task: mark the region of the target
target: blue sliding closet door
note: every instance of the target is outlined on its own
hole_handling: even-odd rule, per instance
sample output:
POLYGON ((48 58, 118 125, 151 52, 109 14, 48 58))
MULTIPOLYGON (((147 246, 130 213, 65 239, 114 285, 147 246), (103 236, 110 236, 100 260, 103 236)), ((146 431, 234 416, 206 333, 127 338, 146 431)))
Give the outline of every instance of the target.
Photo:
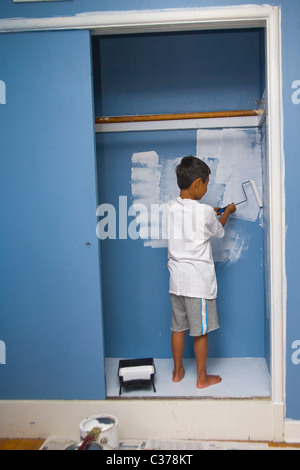
POLYGON ((10 34, 0 36, 0 75, 2 94, 6 94, 0 105, 0 134, 1 251, 0 339, 1 343, 0 399, 101 399, 105 397, 105 390, 98 241, 96 234, 96 198, 94 127, 90 36, 88 31, 59 31, 10 34))

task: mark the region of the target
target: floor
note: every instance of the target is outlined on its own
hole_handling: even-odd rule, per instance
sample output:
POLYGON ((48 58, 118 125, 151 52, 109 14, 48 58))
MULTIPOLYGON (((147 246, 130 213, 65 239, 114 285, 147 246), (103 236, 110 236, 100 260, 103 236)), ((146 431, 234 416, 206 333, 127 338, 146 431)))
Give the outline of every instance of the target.
MULTIPOLYGON (((126 450, 130 451, 139 450, 198 450, 300 450, 300 444, 273 443, 271 442, 239 442, 205 441, 171 441, 167 440, 151 440, 144 442, 138 440, 124 441, 120 441, 120 450, 126 450)), ((63 450, 70 442, 66 440, 51 438, 45 439, 0 439, 0 450, 63 450)))
POLYGON ((43 444, 45 440, 46 439, 29 439, 24 438, 22 439, 0 439, 0 451, 3 450, 39 450, 43 444))
MULTIPOLYGON (((270 379, 269 373, 265 359, 261 358, 233 358, 229 359, 209 359, 207 365, 207 370, 209 374, 217 374, 222 376, 222 382, 216 385, 200 390, 196 388, 196 367, 194 359, 184 359, 185 377, 180 383, 173 383, 171 379, 173 364, 172 359, 154 359, 155 369, 156 369, 155 380, 156 393, 151 385, 141 388, 122 388, 122 393, 120 398, 143 397, 173 397, 226 398, 263 398, 270 397, 271 392, 270 379)), ((118 372, 119 358, 106 358, 106 386, 108 398, 119 397, 119 383, 118 372)))

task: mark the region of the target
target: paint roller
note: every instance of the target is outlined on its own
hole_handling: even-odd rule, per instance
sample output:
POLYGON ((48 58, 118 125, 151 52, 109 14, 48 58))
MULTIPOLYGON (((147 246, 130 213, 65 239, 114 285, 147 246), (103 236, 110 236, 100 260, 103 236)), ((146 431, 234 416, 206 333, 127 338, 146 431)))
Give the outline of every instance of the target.
MULTIPOLYGON (((263 206, 262 201, 259 194, 256 184, 254 180, 249 180, 243 183, 242 182, 242 187, 245 197, 245 199, 237 203, 235 203, 235 206, 244 203, 248 201, 248 198, 245 190, 244 185, 249 184, 251 185, 252 189, 256 199, 257 203, 260 208, 263 206)), ((225 206, 218 211, 219 213, 223 213, 228 206, 225 206)))

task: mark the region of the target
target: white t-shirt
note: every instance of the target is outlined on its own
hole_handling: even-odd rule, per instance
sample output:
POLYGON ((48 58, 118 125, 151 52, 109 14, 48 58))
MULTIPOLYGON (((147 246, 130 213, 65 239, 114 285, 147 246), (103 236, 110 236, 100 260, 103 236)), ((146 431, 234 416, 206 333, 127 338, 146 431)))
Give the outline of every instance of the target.
POLYGON ((217 294, 217 285, 214 262, 212 257, 211 238, 216 237, 220 238, 224 236, 224 229, 218 219, 215 210, 210 206, 191 199, 183 199, 179 197, 174 200, 168 202, 165 207, 165 217, 164 222, 166 234, 168 241, 168 266, 170 274, 170 281, 169 292, 178 295, 190 297, 212 299, 216 298, 217 294))

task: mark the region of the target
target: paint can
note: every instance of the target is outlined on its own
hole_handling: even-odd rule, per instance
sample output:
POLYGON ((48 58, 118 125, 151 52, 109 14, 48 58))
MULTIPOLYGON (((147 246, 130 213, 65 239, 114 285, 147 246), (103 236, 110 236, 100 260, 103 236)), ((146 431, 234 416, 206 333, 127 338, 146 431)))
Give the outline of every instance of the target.
POLYGON ((95 427, 100 427, 101 431, 96 441, 98 443, 102 445, 107 448, 115 449, 119 448, 118 427, 118 422, 117 418, 111 415, 103 414, 98 415, 93 415, 84 419, 80 424, 79 428, 80 430, 80 437, 83 441, 87 434, 95 427))

